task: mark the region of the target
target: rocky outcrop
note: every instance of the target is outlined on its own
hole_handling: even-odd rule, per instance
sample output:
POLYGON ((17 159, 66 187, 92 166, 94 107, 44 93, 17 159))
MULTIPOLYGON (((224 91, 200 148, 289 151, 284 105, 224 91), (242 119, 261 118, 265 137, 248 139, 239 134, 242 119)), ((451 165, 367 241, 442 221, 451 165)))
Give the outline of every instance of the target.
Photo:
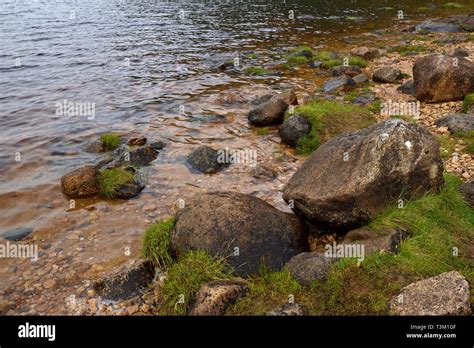
POLYGON ((61 179, 61 182, 63 193, 72 198, 80 198, 92 196, 98 194, 99 192, 98 180, 99 170, 94 166, 87 165, 72 171, 64 175, 61 179))
POLYGON ((128 299, 142 292, 150 284, 154 277, 155 273, 154 267, 151 261, 145 260, 136 260, 131 265, 127 265, 126 269, 119 270, 109 276, 107 276, 97 281, 93 284, 93 288, 102 299, 116 301, 128 299))
POLYGON ((289 106, 298 104, 297 98, 294 92, 290 91, 277 95, 273 96, 271 99, 259 105, 255 108, 250 111, 248 115, 248 119, 251 124, 258 126, 266 126, 279 124, 283 123, 284 115, 289 106))
POLYGON ((351 77, 346 75, 342 75, 342 76, 335 77, 330 79, 325 82, 324 81, 323 90, 324 93, 328 93, 336 91, 342 89, 352 88, 356 86, 357 85, 351 77))
POLYGON ((297 281, 303 285, 311 285, 316 280, 326 280, 328 273, 331 259, 327 258, 324 253, 314 252, 304 252, 293 257, 286 265, 290 273, 297 281))
POLYGON ((374 71, 372 78, 374 82, 387 83, 393 83, 397 81, 400 77, 402 72, 398 69, 390 66, 385 66, 374 71))
POLYGON ((229 165, 229 163, 225 163, 224 161, 220 160, 219 151, 205 145, 201 145, 191 152, 188 156, 187 161, 192 167, 194 169, 200 172, 207 174, 215 173, 229 165))
POLYGON ((307 315, 308 312, 306 308, 295 301, 294 303, 287 303, 272 311, 267 312, 266 316, 302 316, 307 315))
POLYGON ((373 231, 363 227, 352 231, 351 231, 346 235, 341 244, 356 244, 364 246, 364 254, 367 255, 375 253, 386 252, 398 253, 399 251, 401 242, 408 237, 408 233, 406 230, 399 228, 384 228, 373 231))
POLYGON ((413 283, 402 289, 400 293, 391 300, 389 306, 391 312, 396 315, 433 316, 460 315, 471 315, 470 300, 470 293, 469 284, 465 277, 455 271, 443 273, 437 276, 413 283))
POLYGON ((294 215, 281 212, 265 202, 253 196, 232 192, 215 192, 198 195, 186 203, 185 208, 179 211, 176 216, 176 223, 172 238, 172 248, 175 253, 179 254, 189 250, 205 250, 211 255, 225 256, 230 265, 239 276, 247 276, 258 272, 262 263, 274 271, 280 270, 291 257, 303 251, 307 246, 304 235, 304 227, 294 215))
POLYGON ((454 57, 438 54, 433 54, 417 59, 413 68, 414 83, 416 92, 416 96, 418 100, 428 102, 441 102, 462 100, 466 94, 474 91, 474 63, 462 57, 454 57))
POLYGON ((289 117, 282 125, 279 130, 279 134, 283 143, 293 147, 297 146, 298 141, 303 137, 309 134, 311 130, 310 124, 304 116, 299 114, 296 114, 289 117))
POLYGON ((216 316, 223 315, 229 307, 237 301, 241 297, 245 295, 248 290, 248 284, 243 280, 236 279, 234 280, 222 280, 212 281, 202 286, 196 295, 194 303, 188 314, 195 316, 210 316, 208 315, 216 316))
POLYGON ((443 168, 437 141, 433 137, 424 127, 411 124, 399 119, 390 119, 360 131, 343 134, 327 142, 320 147, 308 158, 285 186, 283 196, 297 214, 311 222, 345 230, 360 226, 390 204, 399 199, 402 194, 407 198, 420 195, 430 190, 437 191, 443 185, 443 168))
POLYGON ((439 127, 447 127, 450 132, 469 131, 474 130, 474 115, 462 114, 452 114, 444 117, 435 121, 435 124, 439 127))

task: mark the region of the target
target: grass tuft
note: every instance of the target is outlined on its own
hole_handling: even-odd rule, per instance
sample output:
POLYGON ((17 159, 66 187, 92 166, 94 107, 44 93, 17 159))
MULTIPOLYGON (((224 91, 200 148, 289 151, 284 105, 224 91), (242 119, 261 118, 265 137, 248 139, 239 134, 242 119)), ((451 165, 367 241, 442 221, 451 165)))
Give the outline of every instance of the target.
POLYGON ((442 5, 444 8, 457 9, 464 8, 464 5, 457 3, 453 2, 449 2, 447 3, 446 3, 442 5))
POLYGON ((470 108, 474 106, 474 93, 470 93, 465 96, 464 99, 462 107, 462 111, 463 113, 467 113, 469 109, 470 108))
POLYGON ((269 74, 269 71, 261 67, 249 67, 245 68, 244 72, 246 75, 255 76, 260 76, 264 75, 269 74))
POLYGON ((132 183, 134 179, 134 175, 122 168, 112 168, 108 169, 105 169, 100 173, 99 178, 99 186, 100 194, 104 197, 108 198, 112 198, 116 197, 118 191, 124 184, 132 183))
POLYGON ((256 131, 257 135, 264 136, 269 134, 269 128, 267 127, 261 127, 263 128, 258 128, 256 131))
POLYGON ((170 218, 156 223, 155 223, 146 229, 144 236, 142 252, 143 256, 148 259, 153 261, 157 265, 164 268, 170 266, 172 263, 172 259, 170 251, 171 239, 173 229, 175 225, 175 218, 170 218))
POLYGON ((119 146, 121 137, 119 134, 115 133, 105 133, 100 136, 100 139, 103 144, 108 151, 116 149, 119 146))

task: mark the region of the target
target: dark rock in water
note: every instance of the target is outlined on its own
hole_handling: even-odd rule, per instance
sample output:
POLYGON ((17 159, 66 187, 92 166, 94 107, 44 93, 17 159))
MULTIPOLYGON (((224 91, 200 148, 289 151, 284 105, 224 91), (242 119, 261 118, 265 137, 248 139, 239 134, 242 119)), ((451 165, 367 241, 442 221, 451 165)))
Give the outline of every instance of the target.
POLYGON ((334 77, 340 76, 345 74, 346 75, 353 77, 360 74, 361 70, 359 66, 351 65, 347 66, 341 65, 342 66, 337 66, 330 69, 330 74, 334 77))
POLYGON ((351 55, 356 56, 358 56, 368 60, 372 60, 373 59, 378 58, 382 55, 381 54, 380 50, 374 48, 370 48, 363 46, 364 47, 359 47, 355 48, 350 51, 351 55))
POLYGON ((346 75, 342 75, 342 76, 332 78, 324 83, 323 88, 323 92, 326 93, 332 92, 337 90, 346 88, 347 87, 354 87, 357 85, 356 84, 352 78, 346 75))
POLYGON ((435 121, 436 126, 441 127, 448 127, 448 130, 453 133, 453 132, 464 131, 469 131, 474 130, 474 115, 464 114, 451 114, 435 121))
POLYGON ((401 289, 400 293, 392 298, 389 304, 389 309, 391 314, 398 315, 423 316, 438 316, 471 315, 470 296, 470 290, 469 283, 466 278, 456 271, 452 271, 443 273, 439 275, 413 283, 401 289))
POLYGON ((20 227, 5 232, 1 234, 2 237, 7 240, 12 241, 19 241, 23 239, 29 235, 33 232, 33 229, 28 227, 20 227))
POLYGON ((308 121, 305 117, 299 114, 296 114, 289 117, 282 125, 279 130, 279 134, 283 143, 295 147, 297 144, 299 139, 309 134, 311 129, 310 123, 308 121))
POLYGON ((295 303, 288 303, 272 311, 267 312, 266 316, 303 316, 308 314, 307 309, 303 306, 298 303, 294 302, 295 303))
POLYGON ((474 209, 474 180, 472 180, 460 186, 460 191, 466 201, 471 207, 472 208, 474 209))
POLYGON ((146 144, 147 140, 147 138, 145 137, 137 137, 139 138, 135 138, 129 139, 127 144, 130 146, 142 146, 146 144))
POLYGON ((275 179, 278 175, 276 171, 271 168, 267 167, 263 165, 256 165, 252 172, 252 176, 255 178, 260 179, 266 179, 271 180, 275 179))
POLYGON ((405 81, 401 86, 397 88, 397 92, 398 91, 402 93, 414 96, 416 95, 415 87, 413 78, 409 80, 405 81))
POLYGON ((84 166, 66 174, 61 178, 61 183, 63 192, 68 196, 74 198, 81 198, 95 195, 99 193, 98 177, 99 173, 98 169, 94 166, 88 166, 84 166))
POLYGON ((366 105, 371 103, 375 101, 376 97, 375 98, 375 94, 371 93, 365 93, 367 94, 360 95, 355 98, 352 103, 356 105, 366 105))
POLYGON ((124 151, 116 161, 111 165, 115 166, 130 165, 143 166, 147 165, 153 161, 157 158, 157 152, 152 146, 149 145, 142 147, 129 151, 124 151))
POLYGON ((187 161, 192 167, 194 169, 206 174, 214 173, 222 169, 231 163, 225 163, 225 161, 220 158, 219 151, 205 145, 201 145, 190 153, 188 156, 187 161))
POLYGON ((413 70, 414 81, 417 99, 421 101, 430 102, 441 102, 462 100, 466 94, 474 91, 474 62, 462 57, 453 57, 437 54, 432 54, 416 60, 413 70))
POLYGON ((172 237, 172 251, 179 255, 189 250, 205 250, 212 256, 218 255, 226 257, 227 262, 232 266, 236 274, 243 277, 258 273, 263 263, 271 271, 279 271, 291 257, 303 251, 307 246, 304 227, 294 215, 282 212, 260 199, 252 196, 234 192, 216 192, 198 195, 186 202, 185 208, 179 211, 176 216, 176 224, 172 237))
POLYGON ((461 30, 459 26, 459 25, 453 23, 449 23, 437 20, 427 20, 415 26, 416 31, 425 32, 448 32, 453 33, 460 32, 461 30))
POLYGON ((419 196, 430 190, 437 191, 443 184, 443 165, 439 153, 439 144, 424 127, 408 123, 399 119, 391 119, 356 132, 345 133, 325 143, 312 153, 284 187, 283 197, 285 201, 293 204, 295 213, 312 223, 333 228, 337 230, 346 230, 362 225, 386 207, 399 199, 402 194, 406 198, 419 196))
POLYGON ((398 253, 401 242, 408 237, 408 232, 400 228, 386 228, 373 231, 366 228, 358 228, 360 229, 353 230, 348 233, 341 244, 353 244, 364 245, 364 252, 366 256, 373 253, 386 252, 398 253))
POLYGON ((290 105, 297 105, 297 99, 295 93, 291 91, 277 95, 273 96, 270 100, 258 106, 250 111, 248 115, 248 119, 251 124, 258 126, 266 126, 278 124, 282 123, 284 118, 284 114, 290 105))
POLYGON ((469 51, 468 51, 465 49, 459 47, 454 50, 453 55, 456 57, 469 57, 469 51))
POLYGON ((334 260, 326 257, 324 253, 314 252, 304 252, 293 257, 286 265, 290 273, 297 281, 303 285, 311 285, 316 280, 326 280, 329 270, 330 262, 334 260))
POLYGON ((163 149, 163 148, 167 146, 166 145, 163 141, 155 141, 157 142, 150 143, 149 146, 156 151, 163 149))
POLYGON ((126 184, 119 188, 116 194, 116 198, 123 199, 130 199, 138 196, 145 187, 146 186, 142 183, 138 182, 134 182, 132 183, 126 184))
POLYGON ((102 141, 98 140, 94 140, 88 143, 83 147, 84 151, 88 152, 89 153, 100 153, 107 152, 107 150, 102 141))
POLYGON ((357 75, 353 77, 354 82, 356 82, 358 84, 362 84, 369 81, 369 76, 368 78, 367 74, 362 73, 362 74, 357 75))
POLYGON ((200 316, 219 316, 224 314, 229 307, 233 304, 241 297, 245 295, 248 290, 248 283, 242 279, 235 279, 233 280, 220 280, 212 281, 202 286, 196 295, 194 303, 187 315, 200 316))
POLYGON ((387 83, 391 83, 395 82, 399 79, 401 75, 401 71, 398 69, 389 66, 385 66, 374 71, 373 76, 372 78, 374 82, 387 83))
POLYGON ((153 279, 155 274, 155 269, 153 263, 147 260, 137 260, 132 265, 121 271, 119 271, 94 283, 93 287, 94 289, 102 299, 115 301, 119 301, 128 299, 139 294, 146 289, 153 279))

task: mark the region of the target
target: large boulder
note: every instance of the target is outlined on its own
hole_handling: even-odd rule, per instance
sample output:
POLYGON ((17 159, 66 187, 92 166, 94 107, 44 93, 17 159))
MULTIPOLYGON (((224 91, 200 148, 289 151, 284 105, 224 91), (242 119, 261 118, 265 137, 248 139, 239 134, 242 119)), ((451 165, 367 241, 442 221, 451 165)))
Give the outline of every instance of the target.
POLYGON ((307 246, 305 242, 303 226, 294 215, 281 212, 264 201, 252 196, 234 192, 213 192, 199 195, 186 202, 186 206, 177 213, 175 229, 172 238, 172 249, 175 253, 179 254, 189 250, 204 250, 213 255, 225 256, 238 276, 247 276, 258 272, 263 262, 270 270, 279 271, 291 257, 303 251, 307 246))
POLYGON ((465 277, 455 271, 443 273, 437 276, 419 281, 411 284, 402 289, 400 293, 392 298, 389 305, 390 311, 396 315, 431 316, 462 315, 471 315, 470 300, 470 293, 469 284, 465 277))
POLYGON ((454 57, 438 54, 433 54, 417 59, 413 68, 414 81, 417 99, 421 101, 430 102, 441 102, 462 100, 466 94, 474 91, 474 63, 465 58, 459 57, 454 57))
POLYGON ((191 152, 188 156, 187 161, 192 167, 194 169, 200 172, 207 174, 215 173, 227 166, 229 164, 222 161, 220 161, 219 151, 205 145, 201 145, 191 152))
POLYGON ((283 124, 279 130, 279 134, 283 143, 294 147, 298 144, 299 139, 309 134, 311 130, 310 124, 304 116, 299 114, 296 114, 289 117, 283 124))
POLYGON ((390 66, 385 66, 383 67, 378 69, 374 71, 372 78, 374 82, 387 83, 393 83, 397 81, 400 77, 402 72, 398 69, 390 66))
POLYGON ((259 105, 255 108, 250 111, 248 115, 248 119, 251 124, 258 126, 266 126, 278 124, 282 123, 284 119, 284 115, 289 106, 298 104, 297 98, 294 92, 288 91, 274 96, 267 101, 259 105))
POLYGON ((426 129, 420 126, 408 123, 400 119, 390 119, 360 131, 343 134, 327 142, 320 147, 308 158, 285 186, 283 196, 297 214, 312 222, 347 231, 347 229, 360 226, 403 195, 407 198, 423 194, 429 190, 438 190, 443 184, 443 168, 437 141, 433 137, 426 129))
POLYGON ((453 133, 453 132, 464 131, 469 131, 474 130, 474 115, 462 114, 450 114, 434 122, 439 127, 448 127, 448 130, 453 133))
POLYGON ((95 195, 99 193, 99 187, 98 180, 99 170, 94 166, 87 165, 79 168, 68 173, 61 178, 61 182, 63 193, 72 198, 80 198, 87 197, 95 195))

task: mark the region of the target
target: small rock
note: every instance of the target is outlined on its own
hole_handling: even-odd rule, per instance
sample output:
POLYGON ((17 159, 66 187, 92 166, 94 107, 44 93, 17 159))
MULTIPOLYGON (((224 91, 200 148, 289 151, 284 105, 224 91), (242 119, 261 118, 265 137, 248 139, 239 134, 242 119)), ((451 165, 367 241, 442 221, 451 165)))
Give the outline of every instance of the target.
POLYGON ((416 95, 415 87, 413 79, 408 79, 410 80, 405 81, 402 85, 397 88, 397 92, 398 91, 402 93, 414 96, 416 95))
POLYGON ((61 178, 61 183, 64 194, 70 197, 75 198, 81 198, 95 195, 99 193, 98 180, 99 170, 95 166, 91 166, 87 165, 89 166, 84 166, 66 174, 61 178))
POLYGON ((466 49, 458 47, 458 48, 455 49, 453 53, 453 56, 458 57, 469 57, 469 51, 466 50, 466 49))
POLYGON ((221 157, 218 150, 216 150, 206 145, 201 145, 190 153, 188 156, 187 161, 192 167, 192 168, 201 172, 207 174, 215 173, 223 169, 224 167, 229 165, 229 163, 225 163, 224 159, 220 158, 221 157))
POLYGON ((279 130, 279 134, 283 143, 295 147, 300 139, 310 133, 311 127, 309 122, 304 116, 299 114, 296 114, 289 117, 283 124, 279 130))
POLYGON ((270 100, 258 106, 250 111, 248 115, 248 119, 251 124, 258 126, 267 126, 277 124, 281 124, 284 118, 284 114, 290 105, 297 105, 297 99, 295 93, 291 91, 277 95, 273 96, 270 100))
POLYGON ((155 141, 157 142, 150 143, 149 146, 156 151, 163 149, 166 145, 163 141, 155 141))
POLYGON ((312 252, 305 252, 297 255, 292 258, 286 265, 289 271, 294 278, 300 283, 304 285, 311 285, 312 282, 316 280, 325 280, 327 277, 329 271, 330 259, 326 257, 324 253, 312 252))
POLYGON ((28 227, 20 227, 5 232, 0 235, 7 240, 14 241, 19 241, 23 239, 29 235, 33 232, 33 229, 28 227))
POLYGON ((288 303, 276 309, 277 310, 267 312, 266 316, 302 316, 307 315, 307 311, 304 306, 300 305, 301 304, 294 302, 296 303, 288 303))
POLYGON ((392 313, 396 315, 431 316, 462 315, 471 315, 470 300, 470 293, 469 284, 465 277, 456 271, 452 271, 443 273, 437 276, 422 280, 411 284, 402 289, 398 295, 393 297, 389 304, 389 308, 392 313))
POLYGON ((369 49, 370 48, 364 46, 362 47, 358 47, 351 50, 350 53, 351 55, 356 56, 362 57, 362 58, 370 60, 378 58, 381 56, 381 52, 377 49, 373 48, 369 49))
POLYGON ((340 76, 345 74, 346 75, 353 77, 357 75, 361 74, 361 70, 359 66, 357 66, 351 65, 347 66, 341 65, 343 66, 338 66, 331 68, 329 72, 330 72, 331 76, 335 77, 340 76))
POLYGON ((415 26, 416 31, 419 32, 428 32, 432 33, 447 32, 453 33, 458 32, 460 32, 460 29, 458 25, 452 23, 448 23, 437 20, 427 20, 415 26))
POLYGON ((463 196, 470 206, 474 209, 474 180, 472 180, 460 186, 460 191, 463 196))
POLYGON ((371 93, 365 93, 367 94, 360 95, 355 98, 352 103, 356 105, 366 105, 371 103, 375 101, 376 97, 375 98, 375 94, 371 93))
POLYGON ((148 145, 143 147, 138 148, 131 151, 121 151, 120 157, 110 166, 134 165, 139 166, 143 166, 147 165, 153 161, 157 158, 157 152, 152 146, 148 145))
POLYGON ((138 312, 139 308, 139 305, 137 304, 133 304, 135 305, 131 305, 127 307, 127 309, 128 315, 132 315, 138 312))
POLYGON ((139 137, 137 138, 133 138, 128 141, 128 145, 131 146, 142 146, 146 144, 147 140, 147 138, 145 137, 139 137))
POLYGON ((358 83, 356 84, 361 84, 365 83, 369 81, 369 78, 367 74, 361 73, 363 74, 359 74, 353 77, 354 82, 358 83))
POLYGON ((348 87, 354 87, 357 85, 356 84, 352 78, 346 75, 341 75, 343 76, 335 77, 325 82, 324 81, 323 89, 324 93, 327 93, 335 91, 341 89, 345 89, 348 87))
POLYGON ((49 289, 53 287, 56 283, 54 279, 50 279, 46 280, 43 284, 43 286, 45 289, 49 289))
POLYGON ((398 80, 401 74, 400 70, 389 66, 385 66, 374 71, 372 78, 374 82, 387 83, 392 83, 398 80))
POLYGON ((107 152, 107 150, 102 141, 98 140, 93 140, 85 145, 83 148, 85 152, 92 153, 100 153, 107 152))
POLYGON ((279 174, 274 170, 273 169, 263 165, 258 165, 253 169, 252 174, 253 178, 262 179, 268 179, 272 180, 276 178, 279 174))
POLYGON ((154 211, 156 208, 157 207, 153 204, 147 204, 143 206, 143 210, 146 211, 154 211))

